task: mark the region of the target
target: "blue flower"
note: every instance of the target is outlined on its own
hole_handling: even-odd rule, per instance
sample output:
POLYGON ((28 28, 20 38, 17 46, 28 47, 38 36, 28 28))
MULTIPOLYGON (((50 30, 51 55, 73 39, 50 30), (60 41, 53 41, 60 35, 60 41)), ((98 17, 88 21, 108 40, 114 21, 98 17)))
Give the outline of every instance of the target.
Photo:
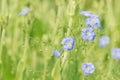
POLYGON ((18 15, 19 16, 26 15, 30 10, 30 8, 25 8, 25 9, 21 11, 18 15))
POLYGON ((99 46, 102 47, 106 47, 110 42, 109 37, 107 36, 101 36, 99 40, 99 46))
POLYGON ((59 50, 54 50, 53 55, 53 56, 58 57, 61 55, 61 54, 59 50))
POLYGON ((94 72, 95 70, 95 68, 93 64, 89 62, 88 63, 84 63, 82 66, 82 70, 83 70, 85 75, 88 75, 94 72))
POLYGON ((81 11, 80 14, 88 17, 89 16, 93 13, 90 11, 81 11))
POLYGON ((93 26, 101 28, 102 27, 100 23, 100 20, 97 15, 91 14, 86 20, 86 24, 90 26, 93 26))
POLYGON ((63 44, 63 49, 66 50, 72 50, 74 46, 74 39, 70 36, 68 36, 64 38, 61 43, 63 44))
POLYGON ((96 35, 95 31, 91 28, 89 27, 85 28, 83 28, 82 31, 82 37, 84 40, 93 41, 96 35))
POLYGON ((113 48, 112 51, 112 56, 115 60, 116 59, 120 60, 120 48, 113 48))

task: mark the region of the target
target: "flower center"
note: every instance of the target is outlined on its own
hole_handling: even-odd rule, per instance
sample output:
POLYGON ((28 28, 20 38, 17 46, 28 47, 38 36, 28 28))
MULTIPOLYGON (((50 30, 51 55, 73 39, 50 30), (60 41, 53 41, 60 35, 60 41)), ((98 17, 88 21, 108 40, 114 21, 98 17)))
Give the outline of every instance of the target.
POLYGON ((103 44, 107 44, 107 41, 105 40, 104 39, 103 44))
POLYGON ((71 46, 71 42, 69 41, 67 41, 66 45, 69 46, 71 46))
POLYGON ((86 69, 88 70, 91 70, 91 67, 89 66, 88 65, 86 69))
POLYGON ((95 19, 93 18, 91 18, 91 22, 95 22, 95 19))
POLYGON ((88 30, 87 35, 90 36, 91 36, 91 34, 88 30))

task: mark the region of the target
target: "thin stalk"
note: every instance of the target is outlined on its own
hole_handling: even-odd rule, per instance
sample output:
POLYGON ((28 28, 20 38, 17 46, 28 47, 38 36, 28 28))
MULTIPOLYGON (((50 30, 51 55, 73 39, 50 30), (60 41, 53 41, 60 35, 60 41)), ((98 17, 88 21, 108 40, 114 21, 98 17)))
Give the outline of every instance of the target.
MULTIPOLYGON (((1 57, 2 53, 2 49, 4 41, 5 33, 5 29, 3 24, 2 36, 1 37, 0 50, 0 65, 2 62, 1 57)), ((6 3, 5 5, 6 1, 7 0, 2 0, 1 3, 1 12, 4 13, 5 7, 6 3)))
MULTIPOLYGON (((76 4, 75 6, 75 1, 74 0, 70 0, 69 3, 69 5, 68 10, 69 8, 68 13, 70 17, 68 25, 67 34, 68 37, 71 33, 71 30, 73 22, 73 18, 75 10, 76 4), (72 6, 72 7, 71 8, 71 6, 72 6)), ((65 51, 63 55, 62 62, 61 61, 61 66, 63 69, 63 67, 65 64, 66 60, 68 57, 68 51, 65 51)), ((62 76, 61 75, 61 80, 62 80, 62 76)), ((61 70, 62 73, 62 69, 61 70)))
POLYGON ((112 32, 114 30, 116 25, 116 21, 113 13, 113 9, 111 8, 113 8, 112 4, 112 0, 106 0, 107 6, 106 4, 107 12, 107 18, 106 16, 107 22, 107 26, 112 32), (110 28, 110 26, 111 26, 111 27, 110 28))
POLYGON ((2 54, 2 50, 4 43, 5 33, 6 31, 3 27, 1 39, 0 50, 0 65, 2 62, 2 56, 1 58, 2 54))
POLYGON ((2 31, 1 41, 0 48, 0 65, 1 69, 0 72, 0 76, 4 75, 3 74, 3 70, 2 59, 2 51, 4 43, 5 34, 6 30, 4 28, 2 31))
MULTIPOLYGON (((57 16, 56 16, 56 22, 55 22, 55 25, 56 27, 55 28, 54 36, 53 38, 52 41, 56 41, 55 36, 57 35, 58 29, 59 28, 60 18, 61 17, 61 13, 62 13, 62 7, 60 5, 58 5, 57 16)), ((45 71, 46 71, 47 62, 45 62, 45 71)), ((56 66, 53 68, 52 73, 54 74, 54 70, 56 66)), ((61 77, 61 74, 60 74, 60 77, 61 77)), ((45 80, 45 78, 43 80, 45 80)), ((56 65, 57 63, 55 64, 56 65)), ((53 43, 55 43, 53 42, 53 43)), ((44 74, 44 75, 46 75, 44 74)), ((57 4, 57 3, 56 3, 57 4)), ((55 45, 54 45, 55 46, 55 45)), ((60 63, 61 64, 61 63, 60 63)), ((61 67, 60 67, 61 68, 61 67)), ((44 76, 45 77, 45 76, 44 76)))
MULTIPOLYGON (((108 28, 109 27, 111 31, 115 30, 115 22, 116 22, 113 15, 112 4, 112 0, 107 0, 107 10, 108 8, 107 12, 108 16, 110 22, 109 23, 113 23, 109 25, 108 23, 108 28)), ((111 74, 111 73, 113 66, 112 67, 113 63, 112 59, 108 59, 110 60, 109 63, 108 71, 107 76, 108 78, 111 74)), ((114 42, 115 38, 116 40, 115 36, 116 38, 116 32, 114 32, 112 37, 114 42)), ((111 47, 116 45, 115 44, 115 43, 111 43, 111 47)))
POLYGON ((2 0, 1 3, 1 12, 4 12, 5 6, 4 7, 5 3, 5 0, 2 0))
POLYGON ((18 62, 17 71, 17 75, 16 76, 17 80, 23 80, 23 73, 25 69, 26 65, 25 66, 26 62, 26 58, 27 54, 26 56, 27 52, 29 39, 28 38, 28 34, 26 32, 25 39, 24 48, 23 55, 19 63, 18 62))
POLYGON ((37 57, 36 51, 33 51, 32 60, 33 69, 35 70, 36 69, 36 65, 37 57))
POLYGON ((73 20, 71 16, 69 20, 68 29, 67 36, 69 36, 71 31, 72 24, 73 20))
POLYGON ((62 74, 63 70, 62 65, 62 57, 60 57, 60 74, 61 80, 63 80, 62 74))
POLYGON ((46 76, 47 66, 47 60, 45 60, 44 67, 44 74, 43 72, 44 76, 43 74, 43 80, 46 80, 46 76))
MULTIPOLYGON (((75 2, 74 0, 70 0, 68 9, 70 9, 68 10, 69 12, 68 13, 70 15, 69 23, 68 24, 67 36, 69 36, 71 33, 72 24, 73 24, 73 17, 72 17, 74 15, 75 7, 76 7, 75 2), (72 8, 71 6, 73 6, 72 8), (70 10, 70 11, 69 10, 70 10)), ((62 60, 62 65, 64 65, 67 58, 67 54, 68 52, 66 51, 64 52, 63 56, 64 56, 62 60)))
MULTIPOLYGON (((60 20, 59 20, 62 10, 60 9, 62 9, 59 5, 58 7, 57 16, 55 26, 56 26, 55 29, 54 36, 57 36, 56 35, 58 31, 59 25, 60 20)), ((54 37, 53 36, 53 41, 55 41, 55 37, 54 37)))

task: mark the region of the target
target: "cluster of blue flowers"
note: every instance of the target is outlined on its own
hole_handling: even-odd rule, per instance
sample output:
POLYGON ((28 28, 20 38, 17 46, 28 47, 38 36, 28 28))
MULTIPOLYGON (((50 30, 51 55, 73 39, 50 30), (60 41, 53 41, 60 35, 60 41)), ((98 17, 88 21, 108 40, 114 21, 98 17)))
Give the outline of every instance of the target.
MULTIPOLYGON (((91 12, 92 11, 81 11, 80 14, 86 16, 87 17, 86 22, 87 27, 82 29, 82 37, 84 40, 93 41, 96 35, 95 30, 94 32, 94 28, 93 30, 92 27, 96 27, 101 29, 102 28, 99 17, 91 12)), ((82 66, 82 70, 84 71, 85 75, 88 75, 94 72, 95 70, 95 68, 93 64, 91 63, 84 63, 82 66)), ((101 36, 99 39, 99 47, 104 48, 108 45, 110 44, 110 40, 109 37, 104 35, 105 36, 101 36)), ((116 59, 120 60, 120 48, 114 48, 113 50, 112 48, 111 54, 112 52, 112 56, 115 60, 116 59)))
MULTIPOLYGON (((96 33, 92 27, 102 28, 101 27, 100 20, 98 16, 94 14, 90 11, 81 11, 80 14, 86 16, 87 17, 86 20, 86 28, 83 28, 82 31, 82 38, 87 41, 94 41, 95 37, 96 37, 96 33)), ((83 70, 85 75, 87 75, 92 74, 95 70, 94 64, 91 63, 91 62, 87 62, 82 65, 82 70, 83 70)), ((104 38, 102 38, 102 40, 101 38, 99 42, 100 46, 103 45, 101 46, 105 46, 110 43, 106 43, 109 41, 105 42, 103 42, 104 38)))
POLYGON ((99 17, 91 12, 92 11, 81 11, 80 14, 86 16, 87 17, 86 20, 86 25, 88 26, 92 26, 96 27, 101 28, 101 25, 99 17))
MULTIPOLYGON (((100 29, 102 28, 99 17, 91 12, 92 11, 81 11, 80 14, 85 16, 87 17, 86 20, 86 28, 83 28, 81 34, 82 39, 86 41, 94 41, 95 37, 96 37, 96 33, 93 28, 94 27, 100 28, 100 29)), ((72 36, 68 36, 64 38, 63 39, 61 42, 63 50, 67 50, 71 51, 74 47, 74 38, 72 36)), ((82 65, 82 70, 83 70, 85 75, 88 75, 94 72, 95 71, 95 67, 93 63, 89 62, 87 62, 82 65)), ((99 47, 104 48, 108 45, 110 44, 110 40, 108 36, 103 35, 103 37, 102 35, 99 39, 99 47)), ((113 48, 111 52, 112 57, 115 59, 116 59, 120 60, 120 48, 113 48)), ((30 8, 25 8, 25 9, 21 11, 18 15, 19 16, 23 16, 27 14, 30 10, 30 8)), ((58 58, 59 57, 61 56, 61 51, 60 51, 56 49, 55 49, 53 53, 54 56, 58 58)))
MULTIPOLYGON (((99 17, 91 12, 92 11, 81 11, 80 14, 85 16, 87 17, 86 20, 86 28, 83 28, 81 34, 82 39, 86 41, 94 41, 95 37, 96 37, 96 33, 94 29, 92 28, 94 27, 98 27, 96 28, 100 29, 102 28, 99 17)), ((72 36, 68 36, 64 38, 63 38, 62 42, 61 42, 63 46, 62 48, 65 50, 72 50, 74 47, 74 40, 72 36)), ((83 62, 82 69, 83 70, 85 75, 87 75, 91 74, 95 71, 95 67, 93 63, 89 62, 85 62, 84 64, 83 62)), ((99 40, 99 44, 98 42, 99 47, 104 48, 108 45, 110 44, 110 40, 108 36, 104 35, 100 37, 99 40)), ((115 48, 113 49, 112 50, 112 57, 115 59, 119 59, 120 61, 120 48, 115 48)), ((59 50, 54 50, 53 54, 55 57, 59 57, 61 54, 59 50)))
POLYGON ((84 40, 93 41, 96 35, 96 34, 93 28, 91 27, 96 27, 101 28, 101 26, 100 21, 98 16, 94 14, 90 11, 81 11, 80 14, 86 16, 87 17, 86 20, 86 25, 87 27, 82 29, 82 37, 84 40))

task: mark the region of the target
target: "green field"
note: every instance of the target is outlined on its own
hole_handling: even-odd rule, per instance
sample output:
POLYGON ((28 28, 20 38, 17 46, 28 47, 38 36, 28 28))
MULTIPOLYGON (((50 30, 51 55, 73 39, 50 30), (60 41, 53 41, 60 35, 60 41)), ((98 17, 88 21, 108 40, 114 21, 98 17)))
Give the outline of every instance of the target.
POLYGON ((120 80, 120 60, 117 60, 112 57, 111 52, 113 48, 120 48, 120 0, 0 0, 0 80, 120 80), (98 15, 102 25, 102 29, 97 29, 99 28, 94 27, 96 34, 94 41, 86 41, 82 39, 81 34, 82 29, 86 27, 86 20, 85 22, 86 17, 80 14, 81 11, 85 11, 87 10, 91 11, 95 14, 98 15), (74 48, 71 50, 63 50, 61 42, 66 36, 70 36, 74 37, 74 48), (95 72, 87 76, 86 76, 81 68, 82 64, 86 62, 92 62, 95 67, 95 72), (110 39, 110 44, 103 48, 99 47, 98 43, 99 41, 99 37, 103 35, 107 35, 110 39), (30 10, 26 15, 18 16, 21 11, 29 6, 30 10), (56 49, 61 50, 61 56, 57 57, 53 56, 53 51, 56 49))

